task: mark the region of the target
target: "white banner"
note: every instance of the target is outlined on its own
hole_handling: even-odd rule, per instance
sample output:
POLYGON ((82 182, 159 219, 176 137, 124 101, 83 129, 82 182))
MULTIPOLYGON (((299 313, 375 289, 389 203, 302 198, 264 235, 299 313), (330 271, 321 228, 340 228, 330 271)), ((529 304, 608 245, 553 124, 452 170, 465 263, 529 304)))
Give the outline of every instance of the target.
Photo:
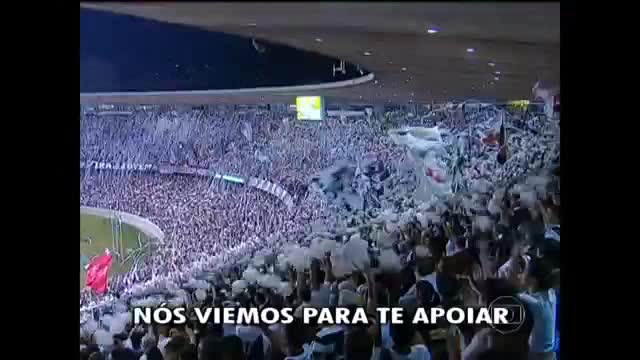
POLYGON ((249 186, 254 187, 263 191, 267 192, 283 201, 287 206, 292 207, 293 205, 293 197, 284 189, 280 186, 269 181, 263 179, 253 178, 249 178, 249 186))
POLYGON ((80 161, 80 168, 92 169, 97 170, 121 170, 144 171, 148 171, 155 170, 154 165, 150 164, 123 163, 114 163, 104 162, 90 161, 86 162, 80 161))

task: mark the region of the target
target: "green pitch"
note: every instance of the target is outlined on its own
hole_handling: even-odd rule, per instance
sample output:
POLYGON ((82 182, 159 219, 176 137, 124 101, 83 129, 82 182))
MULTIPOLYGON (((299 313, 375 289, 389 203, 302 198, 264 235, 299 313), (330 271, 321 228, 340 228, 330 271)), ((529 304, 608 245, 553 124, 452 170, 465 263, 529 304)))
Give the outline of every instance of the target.
MULTIPOLYGON (((111 219, 94 215, 80 214, 80 289, 84 288, 86 271, 83 267, 96 255, 104 253, 106 247, 113 253, 112 230, 111 219), (88 237, 92 240, 87 241, 88 237)), ((135 258, 143 252, 139 245, 145 245, 146 241, 145 235, 139 232, 135 227, 122 223, 122 238, 123 250, 120 258, 114 254, 113 261, 109 276, 128 271, 133 264, 135 258), (140 234, 140 242, 138 235, 140 234)))

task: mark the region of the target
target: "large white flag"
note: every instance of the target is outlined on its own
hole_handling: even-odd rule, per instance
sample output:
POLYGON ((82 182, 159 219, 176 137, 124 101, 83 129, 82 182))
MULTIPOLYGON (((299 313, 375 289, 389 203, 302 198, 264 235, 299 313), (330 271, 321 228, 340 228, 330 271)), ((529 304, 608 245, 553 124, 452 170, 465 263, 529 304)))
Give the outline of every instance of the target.
POLYGON ((250 142, 252 141, 252 126, 248 122, 244 122, 243 125, 241 132, 246 139, 250 142))
POLYGON ((554 89, 542 87, 539 81, 534 85, 532 90, 535 99, 541 99, 545 102, 544 109, 545 113, 548 118, 552 118, 554 114, 554 104, 555 96, 559 94, 559 89, 554 89))
POLYGON ((430 201, 435 196, 450 193, 451 189, 451 181, 446 169, 448 169, 443 159, 448 156, 444 148, 444 144, 441 134, 437 127, 428 128, 426 127, 406 127, 399 129, 392 129, 388 132, 390 137, 396 144, 406 146, 411 158, 418 183, 418 185, 415 196, 420 200, 425 201, 430 201))

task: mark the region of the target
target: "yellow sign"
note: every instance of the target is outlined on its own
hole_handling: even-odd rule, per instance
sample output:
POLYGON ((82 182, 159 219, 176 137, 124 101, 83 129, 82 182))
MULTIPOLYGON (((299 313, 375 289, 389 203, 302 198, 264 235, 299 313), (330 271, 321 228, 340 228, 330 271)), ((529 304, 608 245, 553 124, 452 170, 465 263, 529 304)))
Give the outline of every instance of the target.
POLYGON ((296 104, 297 116, 298 120, 323 120, 323 113, 322 98, 318 96, 301 96, 296 98, 296 104))
POLYGON ((509 108, 514 111, 525 111, 528 107, 531 101, 527 100, 518 100, 516 101, 511 101, 507 103, 509 108))

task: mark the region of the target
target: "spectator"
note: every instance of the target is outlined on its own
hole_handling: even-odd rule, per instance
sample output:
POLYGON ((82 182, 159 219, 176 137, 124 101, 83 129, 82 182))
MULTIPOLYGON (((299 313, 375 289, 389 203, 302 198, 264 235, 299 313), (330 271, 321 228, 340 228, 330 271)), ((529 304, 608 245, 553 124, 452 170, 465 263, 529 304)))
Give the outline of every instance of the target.
POLYGON ((193 344, 191 344, 188 338, 180 335, 178 335, 170 340, 167 344, 166 349, 166 354, 164 358, 166 360, 197 360, 197 350, 193 344))
MULTIPOLYGON (((400 324, 391 324, 390 329, 390 335, 393 341, 393 345, 389 348, 375 348, 374 353, 375 359, 381 360, 392 359, 404 359, 427 360, 432 359, 429 350, 424 344, 424 341, 414 325, 411 321, 405 321, 400 324)), ((412 319, 414 314, 405 308, 403 314, 403 319, 412 319)))
POLYGON ((125 343, 127 340, 127 336, 124 334, 118 334, 113 336, 113 340, 114 346, 113 350, 111 352, 111 360, 137 360, 139 356, 132 349, 125 347, 125 343))
POLYGON ((142 341, 143 353, 139 359, 142 360, 163 360, 163 356, 161 352, 158 348, 155 338, 150 336, 144 336, 142 341))
POLYGON ((161 324, 163 325, 159 325, 154 329, 158 332, 157 333, 156 335, 158 340, 157 343, 157 347, 165 358, 166 354, 165 348, 171 339, 169 335, 170 327, 167 325, 161 324))
POLYGON ((203 360, 222 360, 223 353, 222 350, 222 342, 221 337, 210 334, 203 339, 200 344, 199 355, 198 359, 203 360))
POLYGON ((93 352, 89 355, 88 359, 91 360, 105 360, 105 356, 100 352, 99 351, 97 352, 93 352))
POLYGON ((222 342, 222 360, 245 360, 246 358, 243 342, 238 336, 232 335, 223 337, 222 342))
POLYGON ((530 340, 531 352, 531 357, 537 359, 555 359, 555 344, 556 296, 553 286, 553 275, 551 270, 545 259, 534 258, 526 265, 522 278, 522 285, 526 289, 526 293, 520 294, 520 298, 527 306, 533 315, 534 325, 530 340))
POLYGON ((295 317, 292 323, 285 325, 286 348, 283 349, 286 355, 285 360, 302 360, 310 358, 312 355, 312 348, 304 346, 308 338, 307 334, 307 330, 301 318, 295 317))

